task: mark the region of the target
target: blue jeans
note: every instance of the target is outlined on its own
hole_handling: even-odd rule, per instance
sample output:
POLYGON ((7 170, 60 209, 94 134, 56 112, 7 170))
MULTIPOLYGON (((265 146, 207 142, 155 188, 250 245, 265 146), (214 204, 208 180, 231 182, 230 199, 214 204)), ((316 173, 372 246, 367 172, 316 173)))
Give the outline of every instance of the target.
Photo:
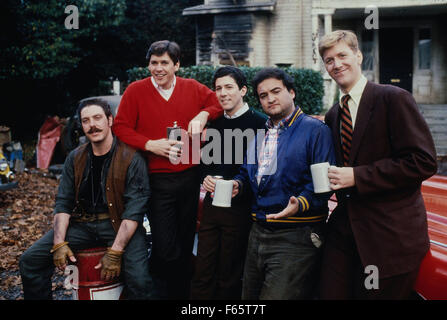
POLYGON ((307 226, 290 229, 282 229, 276 230, 263 228, 258 223, 254 223, 250 233, 243 279, 243 290, 242 299, 247 300, 277 300, 300 299, 312 299, 316 285, 321 252, 321 245, 317 249, 318 241, 314 236, 315 245, 311 238, 311 233, 318 234, 319 239, 323 240, 323 232, 319 226, 307 226))

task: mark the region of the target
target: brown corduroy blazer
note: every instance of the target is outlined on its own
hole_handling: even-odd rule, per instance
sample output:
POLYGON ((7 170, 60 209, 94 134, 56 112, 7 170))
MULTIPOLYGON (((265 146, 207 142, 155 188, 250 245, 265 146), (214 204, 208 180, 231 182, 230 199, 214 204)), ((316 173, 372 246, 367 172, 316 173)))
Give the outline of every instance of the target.
MULTIPOLYGON (((383 278, 416 270, 429 248, 426 211, 420 188, 422 181, 435 174, 437 169, 436 154, 433 140, 428 127, 418 108, 414 99, 409 92, 391 85, 381 85, 368 82, 361 97, 353 134, 352 148, 350 153, 349 166, 354 168, 355 187, 337 192, 338 208, 334 210, 330 219, 336 218, 337 210, 346 210, 361 260, 363 265, 376 265, 379 269, 379 276, 383 278)), ((340 133, 340 107, 337 102, 326 114, 325 122, 332 129, 338 166, 343 166, 340 133)))

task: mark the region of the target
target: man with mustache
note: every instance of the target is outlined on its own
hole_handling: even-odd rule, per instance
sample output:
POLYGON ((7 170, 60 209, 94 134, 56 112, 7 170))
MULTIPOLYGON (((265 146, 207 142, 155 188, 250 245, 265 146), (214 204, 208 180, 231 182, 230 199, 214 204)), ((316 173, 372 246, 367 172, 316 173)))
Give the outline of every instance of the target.
POLYGON ((176 124, 192 135, 195 123, 197 126, 197 134, 202 131, 208 120, 214 120, 223 113, 215 94, 207 87, 192 79, 184 79, 175 75, 180 66, 180 49, 177 43, 164 40, 152 43, 146 57, 149 61, 150 77, 131 83, 124 92, 113 128, 114 132, 122 141, 139 150, 145 151, 148 161, 152 195, 149 212, 153 243, 151 257, 151 270, 159 297, 165 299, 187 299, 189 295, 190 278, 191 274, 190 263, 195 231, 200 185, 200 175, 197 164, 192 161, 192 151, 200 155, 200 149, 192 150, 188 137, 183 137, 183 143, 167 139, 167 128, 176 124), (187 143, 183 148, 190 157, 180 163, 173 163, 170 159, 170 155, 176 154, 175 145, 187 143))
POLYGON ((68 263, 76 263, 72 250, 103 246, 108 247, 107 251, 95 269, 101 268, 101 278, 108 280, 118 277, 122 273, 128 299, 150 299, 152 292, 152 280, 149 273, 148 260, 148 249, 145 238, 145 230, 142 225, 143 216, 147 212, 150 192, 145 159, 137 152, 113 136, 112 131, 113 116, 108 102, 98 99, 92 99, 81 103, 77 112, 84 132, 89 141, 71 152, 65 162, 56 200, 54 222, 53 228, 25 252, 19 260, 25 299, 51 299, 51 276, 55 266, 63 271, 68 263))

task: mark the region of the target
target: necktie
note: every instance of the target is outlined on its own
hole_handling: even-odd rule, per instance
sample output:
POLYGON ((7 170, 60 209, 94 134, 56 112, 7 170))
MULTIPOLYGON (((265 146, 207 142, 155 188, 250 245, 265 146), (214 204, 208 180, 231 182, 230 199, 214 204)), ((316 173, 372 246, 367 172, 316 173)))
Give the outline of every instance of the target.
POLYGON ((342 144, 343 158, 344 166, 347 166, 348 164, 352 141, 353 128, 352 125, 352 120, 348 104, 350 98, 349 94, 342 97, 342 102, 341 125, 341 132, 342 144))

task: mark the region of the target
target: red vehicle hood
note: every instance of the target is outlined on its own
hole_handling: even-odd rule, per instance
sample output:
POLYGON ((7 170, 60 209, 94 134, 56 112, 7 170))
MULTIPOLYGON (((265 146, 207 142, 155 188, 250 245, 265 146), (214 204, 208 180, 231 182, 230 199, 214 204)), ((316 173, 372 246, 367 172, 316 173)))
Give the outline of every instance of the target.
POLYGON ((441 176, 433 176, 433 177, 423 182, 422 189, 423 196, 427 211, 430 239, 437 242, 447 244, 447 177, 441 176))
POLYGON ((415 288, 416 292, 422 297, 426 299, 447 300, 447 177, 436 175, 422 183, 422 193, 427 211, 428 229, 430 240, 430 250, 422 262, 415 288))

